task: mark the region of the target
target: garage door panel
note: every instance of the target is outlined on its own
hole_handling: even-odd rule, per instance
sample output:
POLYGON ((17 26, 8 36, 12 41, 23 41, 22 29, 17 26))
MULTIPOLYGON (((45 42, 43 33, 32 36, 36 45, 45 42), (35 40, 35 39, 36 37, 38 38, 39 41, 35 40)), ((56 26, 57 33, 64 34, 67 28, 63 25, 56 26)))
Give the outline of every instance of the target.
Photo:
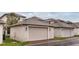
POLYGON ((48 30, 45 28, 30 28, 29 31, 29 37, 31 41, 38 40, 42 40, 47 39, 47 36, 48 32, 47 34, 48 30))

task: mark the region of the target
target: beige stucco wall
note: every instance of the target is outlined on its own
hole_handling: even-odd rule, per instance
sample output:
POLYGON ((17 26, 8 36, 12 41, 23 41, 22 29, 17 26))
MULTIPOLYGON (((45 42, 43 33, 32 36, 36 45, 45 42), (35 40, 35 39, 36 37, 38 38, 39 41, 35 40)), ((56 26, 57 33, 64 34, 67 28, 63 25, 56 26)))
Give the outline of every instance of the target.
POLYGON ((0 24, 0 44, 3 43, 3 26, 4 25, 0 24))
POLYGON ((49 39, 54 38, 54 28, 49 27, 48 29, 48 27, 42 28, 38 28, 40 27, 35 28, 27 26, 18 26, 16 27, 12 27, 10 30, 10 38, 20 41, 32 41, 39 40, 43 40, 47 39, 45 40, 49 39), (26 30, 26 28, 27 28, 27 29, 26 30))
POLYGON ((19 26, 15 27, 12 27, 10 31, 12 31, 10 33, 10 37, 16 40, 21 41, 32 41, 39 40, 50 39, 56 37, 70 37, 74 36, 74 32, 73 29, 63 28, 55 28, 51 27, 45 28, 34 28, 27 26, 19 26))
POLYGON ((74 34, 77 35, 79 35, 79 28, 75 28, 74 30, 74 34))
POLYGON ((27 26, 16 26, 18 27, 14 27, 10 29, 10 38, 20 41, 27 41, 27 37, 28 39, 27 34, 27 26))
MULTIPOLYGON (((10 38, 20 41, 29 41, 42 40, 48 39, 48 27, 46 28, 34 28, 27 26, 19 26, 15 27, 12 27, 10 30, 10 38), (26 29, 27 27, 27 31, 26 29)), ((50 39, 51 38, 55 37, 51 35, 53 35, 51 31, 49 35, 50 35, 50 39)))
POLYGON ((61 28, 56 28, 54 29, 55 33, 54 31, 55 37, 69 37, 74 36, 74 34, 73 29, 61 28))
POLYGON ((71 36, 74 36, 75 35, 74 30, 73 28, 71 31, 71 36))
POLYGON ((54 38, 54 28, 52 27, 48 27, 48 39, 50 39, 54 38))

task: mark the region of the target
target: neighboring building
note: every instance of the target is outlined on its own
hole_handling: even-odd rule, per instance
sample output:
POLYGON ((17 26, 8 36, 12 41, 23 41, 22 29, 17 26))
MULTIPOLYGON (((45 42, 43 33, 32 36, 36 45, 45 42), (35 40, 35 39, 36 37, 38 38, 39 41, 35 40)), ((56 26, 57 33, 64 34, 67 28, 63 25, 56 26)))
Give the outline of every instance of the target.
POLYGON ((0 44, 4 43, 3 42, 3 38, 4 30, 4 23, 1 19, 0 21, 0 44))
POLYGON ((73 29, 74 31, 74 27, 68 24, 64 21, 59 19, 57 20, 53 19, 49 19, 50 21, 51 26, 54 26, 54 37, 70 37, 74 36, 73 29))
POLYGON ((65 22, 69 25, 70 25, 74 28, 72 32, 74 36, 77 35, 77 30, 76 32, 77 27, 76 24, 70 21, 65 22))
MULTIPOLYGON (((5 13, 7 14, 3 14, 0 18, 0 19, 6 23, 7 20, 7 16, 11 15, 13 13, 5 13)), ((19 16, 19 21, 21 21, 25 19, 26 17, 19 14, 14 13, 18 18, 19 16)))
MULTIPOLYGON (((9 29, 7 28, 8 26, 7 26, 7 20, 8 20, 8 18, 10 16, 10 18, 12 18, 11 15, 13 16, 12 14, 13 14, 13 13, 6 13, 6 14, 4 14, 0 17, 1 20, 4 21, 6 24, 5 24, 6 30, 5 33, 6 33, 6 37, 10 32, 9 32, 9 29)), ((18 22, 24 20, 26 17, 19 14, 14 13, 15 14, 15 16, 19 18, 19 21, 18 22)), ((18 19, 17 20, 18 20, 18 19)))
POLYGON ((45 40, 53 38, 52 39, 55 37, 70 37, 74 36, 74 31, 73 33, 74 27, 73 26, 66 22, 58 19, 58 20, 53 19, 49 19, 43 20, 37 17, 33 17, 26 19, 23 21, 18 22, 18 23, 11 26, 10 27, 10 37, 13 39, 20 41, 30 41, 41 40, 45 40))
POLYGON ((73 29, 74 35, 79 35, 79 22, 75 22, 77 23, 73 22, 75 23, 69 21, 66 23, 74 27, 74 31, 73 29))
POLYGON ((29 18, 23 21, 19 22, 16 24, 11 26, 10 31, 10 37, 13 39, 20 41, 29 41, 42 40, 46 40, 52 38, 54 38, 54 30, 53 26, 51 30, 51 27, 49 25, 49 21, 43 20, 37 17, 32 17, 30 18, 29 18))
POLYGON ((79 35, 79 22, 73 24, 76 26, 74 27, 74 31, 75 35, 79 35))

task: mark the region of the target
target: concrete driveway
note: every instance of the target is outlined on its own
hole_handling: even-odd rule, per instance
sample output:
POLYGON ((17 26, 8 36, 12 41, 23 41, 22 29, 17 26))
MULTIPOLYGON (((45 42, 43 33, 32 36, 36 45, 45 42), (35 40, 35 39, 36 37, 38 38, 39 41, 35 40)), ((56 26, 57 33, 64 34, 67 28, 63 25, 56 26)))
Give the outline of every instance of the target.
POLYGON ((52 41, 54 40, 50 41, 49 40, 46 42, 44 42, 31 45, 32 46, 79 46, 79 37, 72 37, 74 38, 69 38, 64 40, 58 41, 52 41))

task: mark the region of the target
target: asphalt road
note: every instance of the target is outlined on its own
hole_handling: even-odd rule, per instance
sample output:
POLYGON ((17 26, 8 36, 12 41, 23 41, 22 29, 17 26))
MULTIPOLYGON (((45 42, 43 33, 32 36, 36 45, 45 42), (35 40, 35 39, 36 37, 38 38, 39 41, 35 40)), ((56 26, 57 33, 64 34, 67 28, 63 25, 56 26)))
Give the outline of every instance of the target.
POLYGON ((56 42, 50 41, 52 42, 49 41, 45 43, 43 43, 32 45, 35 46, 79 46, 79 37, 75 37, 73 38, 65 39, 64 41, 56 42))

